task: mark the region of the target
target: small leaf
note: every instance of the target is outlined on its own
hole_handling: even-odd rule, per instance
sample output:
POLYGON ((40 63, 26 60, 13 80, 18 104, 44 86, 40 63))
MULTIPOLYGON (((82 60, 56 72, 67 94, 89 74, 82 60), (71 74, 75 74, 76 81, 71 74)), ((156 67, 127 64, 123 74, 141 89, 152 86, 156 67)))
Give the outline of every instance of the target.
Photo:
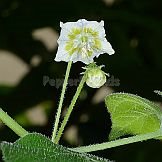
POLYGON ((111 140, 118 138, 121 136, 128 135, 134 135, 143 134, 151 132, 153 132, 160 129, 162 116, 162 112, 159 107, 152 102, 148 100, 135 95, 123 93, 114 93, 110 95, 109 95, 105 98, 105 102, 109 112, 110 112, 112 123, 112 129, 110 133, 109 138, 111 140))
POLYGON ((36 133, 31 133, 21 138, 15 142, 13 143, 3 142, 1 143, 1 147, 3 155, 3 158, 5 162, 92 162, 109 162, 109 160, 104 159, 88 154, 75 152, 68 149, 62 146, 54 144, 51 140, 44 136, 40 134, 36 133))

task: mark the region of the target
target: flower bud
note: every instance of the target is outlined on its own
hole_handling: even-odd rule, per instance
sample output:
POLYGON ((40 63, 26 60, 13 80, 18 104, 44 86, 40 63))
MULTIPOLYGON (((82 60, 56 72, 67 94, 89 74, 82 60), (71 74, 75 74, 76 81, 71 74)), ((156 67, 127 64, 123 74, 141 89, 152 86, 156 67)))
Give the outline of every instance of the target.
POLYGON ((90 68, 87 72, 87 78, 86 83, 89 87, 94 88, 99 88, 103 85, 105 84, 106 80, 106 76, 105 71, 104 73, 101 69, 101 67, 94 67, 90 68))

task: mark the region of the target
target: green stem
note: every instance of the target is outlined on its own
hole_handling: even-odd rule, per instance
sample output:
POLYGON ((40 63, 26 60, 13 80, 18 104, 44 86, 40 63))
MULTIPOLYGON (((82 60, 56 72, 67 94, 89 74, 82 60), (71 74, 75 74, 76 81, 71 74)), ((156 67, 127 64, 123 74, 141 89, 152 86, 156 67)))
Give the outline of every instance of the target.
POLYGON ((139 135, 138 135, 131 137, 121 139, 113 141, 103 143, 99 144, 97 144, 86 146, 79 147, 71 149, 71 150, 79 152, 91 152, 95 151, 102 150, 115 147, 128 144, 142 141, 154 138, 158 138, 158 137, 162 136, 162 131, 160 130, 158 130, 158 131, 150 133, 139 135))
POLYGON ((21 137, 22 137, 28 134, 28 132, 23 128, 14 120, 5 112, 0 108, 0 118, 4 124, 5 124, 11 129, 18 135, 21 137))
POLYGON ((57 135, 55 141, 54 139, 54 143, 56 143, 56 145, 59 141, 66 125, 70 116, 74 106, 79 95, 81 91, 86 80, 86 73, 85 73, 82 78, 80 83, 74 96, 69 107, 62 123, 57 135))
POLYGON ((68 64, 66 71, 65 77, 62 89, 60 100, 59 105, 57 111, 55 122, 53 131, 52 135, 52 139, 53 143, 56 136, 57 131, 60 118, 61 114, 62 107, 63 103, 63 101, 65 94, 66 89, 68 82, 69 75, 72 64, 72 61, 69 61, 68 64))

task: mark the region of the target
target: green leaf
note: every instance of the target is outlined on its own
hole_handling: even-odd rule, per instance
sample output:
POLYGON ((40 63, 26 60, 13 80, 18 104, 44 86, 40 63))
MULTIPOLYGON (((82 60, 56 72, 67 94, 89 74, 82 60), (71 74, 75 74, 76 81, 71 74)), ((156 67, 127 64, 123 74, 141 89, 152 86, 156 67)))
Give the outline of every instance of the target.
POLYGON ((13 143, 3 142, 1 143, 1 147, 3 155, 3 158, 5 162, 92 162, 90 161, 97 162, 109 162, 109 160, 103 159, 89 154, 74 152, 69 149, 59 145, 54 144, 51 140, 44 136, 40 134, 36 133, 31 133, 21 138, 15 142, 13 143))
POLYGON ((110 95, 109 95, 105 98, 105 102, 109 112, 110 112, 112 123, 112 129, 110 133, 109 138, 111 140, 118 138, 121 136, 128 135, 134 135, 143 134, 151 132, 153 132, 160 129, 162 116, 162 112, 159 107, 152 102, 148 100, 132 94, 120 93, 114 93, 110 95))

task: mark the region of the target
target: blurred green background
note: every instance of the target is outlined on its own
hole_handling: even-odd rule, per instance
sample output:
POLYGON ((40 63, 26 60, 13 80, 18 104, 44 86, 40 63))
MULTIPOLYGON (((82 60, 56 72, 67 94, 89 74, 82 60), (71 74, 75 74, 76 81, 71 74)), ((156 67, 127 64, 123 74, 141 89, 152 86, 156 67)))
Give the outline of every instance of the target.
MULTIPOLYGON (((56 41, 60 31, 59 22, 76 21, 82 18, 99 21, 104 20, 107 37, 116 52, 114 56, 103 55, 94 60, 100 65, 105 64, 105 71, 115 78, 120 80, 120 85, 109 84, 99 89, 92 89, 85 86, 76 105, 62 139, 61 144, 68 146, 88 145, 94 143, 100 143, 108 140, 111 124, 110 118, 103 101, 104 97, 111 92, 126 92, 133 93, 157 102, 160 105, 162 105, 160 97, 153 93, 154 89, 162 90, 162 18, 162 0, 77 0, 35 0, 31 1, 25 0, 0 0, 0 106, 28 130, 42 133, 50 137, 52 129, 61 89, 50 85, 52 81, 44 85, 42 77, 47 76, 51 79, 63 79, 67 63, 61 62, 60 63, 54 62, 57 46, 56 41)), ((92 153, 118 162, 162 162, 162 143, 159 141, 150 140, 146 142, 132 144, 102 151, 92 153)), ((13 142, 19 137, 1 123, 0 124, 0 141, 4 140, 13 142)), ((76 86, 68 86, 64 106, 64 113, 68 106, 76 90, 76 86)), ((75 79, 79 78, 79 73, 82 72, 81 67, 85 65, 81 63, 74 63, 69 78, 75 79)))

